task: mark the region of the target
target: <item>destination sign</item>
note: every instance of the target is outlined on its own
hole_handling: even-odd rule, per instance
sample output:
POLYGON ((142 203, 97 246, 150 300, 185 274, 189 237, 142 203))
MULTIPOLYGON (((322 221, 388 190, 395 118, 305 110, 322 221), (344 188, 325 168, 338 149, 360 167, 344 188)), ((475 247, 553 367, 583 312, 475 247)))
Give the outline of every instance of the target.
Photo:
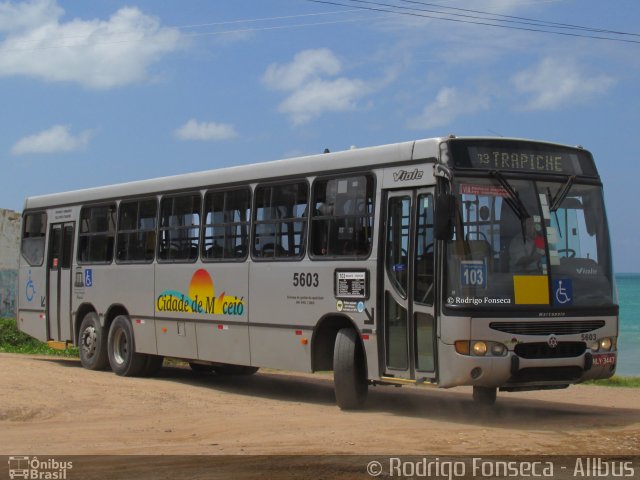
POLYGON ((450 142, 455 167, 476 169, 548 174, 597 176, 591 155, 584 150, 562 147, 556 147, 546 144, 538 144, 531 142, 505 141, 484 141, 454 140, 450 142))

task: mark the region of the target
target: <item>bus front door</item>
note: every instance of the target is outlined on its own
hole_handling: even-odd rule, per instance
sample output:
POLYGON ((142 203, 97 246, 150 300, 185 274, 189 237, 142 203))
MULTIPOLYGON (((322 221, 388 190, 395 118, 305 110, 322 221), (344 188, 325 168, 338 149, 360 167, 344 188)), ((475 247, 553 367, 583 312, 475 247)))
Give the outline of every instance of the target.
POLYGON ((49 340, 62 341, 72 341, 71 316, 71 293, 72 280, 71 269, 75 222, 51 224, 50 228, 49 253, 47 262, 48 280, 47 307, 47 336, 49 340))
POLYGON ((435 356, 436 323, 434 313, 434 265, 434 202, 433 189, 414 189, 416 190, 388 191, 386 197, 386 213, 384 265, 383 331, 384 343, 384 376, 420 382, 434 378, 436 373, 435 356))

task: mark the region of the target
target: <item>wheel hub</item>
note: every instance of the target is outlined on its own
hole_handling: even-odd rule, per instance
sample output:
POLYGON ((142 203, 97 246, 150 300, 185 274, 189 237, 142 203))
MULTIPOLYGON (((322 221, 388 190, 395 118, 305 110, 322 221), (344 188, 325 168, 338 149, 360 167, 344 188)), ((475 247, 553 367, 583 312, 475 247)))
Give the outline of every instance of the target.
POLYGON ((95 353, 97 346, 97 335, 95 327, 91 326, 83 330, 81 345, 83 351, 88 358, 92 358, 95 353))

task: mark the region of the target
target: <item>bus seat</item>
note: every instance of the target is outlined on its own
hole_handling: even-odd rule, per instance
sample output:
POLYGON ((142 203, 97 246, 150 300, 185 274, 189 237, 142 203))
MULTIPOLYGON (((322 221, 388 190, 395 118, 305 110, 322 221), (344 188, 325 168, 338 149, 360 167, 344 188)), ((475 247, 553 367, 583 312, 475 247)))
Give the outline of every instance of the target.
POLYGON ((492 258, 492 253, 490 244, 485 240, 468 240, 469 251, 470 255, 475 258, 492 258))

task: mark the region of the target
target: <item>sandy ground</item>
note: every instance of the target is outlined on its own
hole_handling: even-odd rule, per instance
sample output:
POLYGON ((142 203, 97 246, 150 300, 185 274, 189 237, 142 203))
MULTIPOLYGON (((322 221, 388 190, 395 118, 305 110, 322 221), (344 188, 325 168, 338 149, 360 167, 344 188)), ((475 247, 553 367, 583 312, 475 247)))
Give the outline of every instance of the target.
POLYGON ((77 360, 7 354, 0 354, 0 455, 179 454, 345 454, 460 455, 519 454, 640 455, 640 389, 574 386, 566 390, 518 393, 499 393, 497 405, 488 409, 474 406, 469 388, 454 389, 371 387, 365 411, 343 412, 335 406, 331 376, 270 372, 261 372, 251 377, 220 377, 213 374, 199 376, 186 369, 164 367, 156 378, 121 378, 110 372, 94 372, 83 369, 77 360))

